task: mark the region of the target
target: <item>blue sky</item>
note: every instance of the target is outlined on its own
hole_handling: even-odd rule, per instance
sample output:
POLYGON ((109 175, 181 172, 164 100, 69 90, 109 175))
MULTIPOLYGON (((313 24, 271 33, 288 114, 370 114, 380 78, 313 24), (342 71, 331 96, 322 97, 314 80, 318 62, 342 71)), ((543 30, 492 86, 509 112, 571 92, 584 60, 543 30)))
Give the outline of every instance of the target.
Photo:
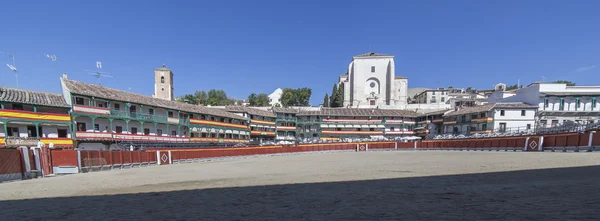
MULTIPOLYGON (((0 52, 16 53, 16 65, 19 70, 19 88, 55 92, 60 92, 59 74, 67 71, 69 78, 94 83, 96 79, 83 70, 95 68, 95 61, 103 62, 103 71, 111 73, 116 78, 100 80, 103 85, 148 95, 153 94, 153 69, 164 63, 175 72, 175 96, 199 90, 224 89, 231 97, 244 98, 251 93, 269 93, 279 87, 308 87, 313 90, 312 105, 322 103, 323 95, 330 92, 339 75, 345 73, 352 56, 370 51, 396 55, 396 75, 409 77, 409 87, 460 87, 491 88, 496 82, 515 84, 519 78, 522 84, 541 80, 543 75, 547 80, 568 79, 582 85, 600 85, 600 12, 600 1, 441 1, 352 1, 277 1, 273 0, 241 1, 130 1, 6 1, 2 3, 0 17, 0 52), (55 63, 44 56, 55 53, 58 59, 55 63)), ((15 77, 4 64, 12 61, 0 53, 0 85, 15 87, 15 77)))

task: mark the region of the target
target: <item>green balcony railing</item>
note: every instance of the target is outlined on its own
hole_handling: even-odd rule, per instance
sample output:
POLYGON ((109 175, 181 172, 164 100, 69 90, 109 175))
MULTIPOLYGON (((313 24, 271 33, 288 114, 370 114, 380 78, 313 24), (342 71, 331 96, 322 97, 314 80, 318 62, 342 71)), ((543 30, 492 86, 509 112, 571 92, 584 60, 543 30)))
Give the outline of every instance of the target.
POLYGON ((167 123, 167 119, 169 119, 165 116, 153 115, 140 113, 121 111, 115 110, 111 110, 111 116, 133 119, 138 120, 151 121, 155 121, 161 123, 167 123))

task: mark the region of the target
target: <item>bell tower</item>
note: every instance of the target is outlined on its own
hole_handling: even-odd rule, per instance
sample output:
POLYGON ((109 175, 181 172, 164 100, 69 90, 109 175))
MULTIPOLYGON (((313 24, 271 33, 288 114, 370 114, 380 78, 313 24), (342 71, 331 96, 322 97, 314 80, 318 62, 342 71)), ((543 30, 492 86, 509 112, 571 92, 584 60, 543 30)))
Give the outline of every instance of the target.
POLYGON ((174 100, 173 74, 173 73, 170 69, 166 68, 166 64, 163 64, 161 68, 156 68, 154 69, 155 77, 155 91, 153 97, 156 98, 167 100, 174 100))

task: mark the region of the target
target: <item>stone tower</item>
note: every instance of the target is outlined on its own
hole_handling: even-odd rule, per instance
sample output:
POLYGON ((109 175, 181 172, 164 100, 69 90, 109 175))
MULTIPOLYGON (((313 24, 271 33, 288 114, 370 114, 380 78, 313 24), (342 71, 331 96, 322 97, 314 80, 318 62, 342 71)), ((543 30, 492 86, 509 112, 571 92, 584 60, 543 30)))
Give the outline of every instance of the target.
POLYGON ((155 77, 155 91, 153 97, 156 98, 167 100, 174 100, 173 74, 173 72, 167 68, 165 64, 163 64, 161 68, 156 68, 154 69, 155 77))

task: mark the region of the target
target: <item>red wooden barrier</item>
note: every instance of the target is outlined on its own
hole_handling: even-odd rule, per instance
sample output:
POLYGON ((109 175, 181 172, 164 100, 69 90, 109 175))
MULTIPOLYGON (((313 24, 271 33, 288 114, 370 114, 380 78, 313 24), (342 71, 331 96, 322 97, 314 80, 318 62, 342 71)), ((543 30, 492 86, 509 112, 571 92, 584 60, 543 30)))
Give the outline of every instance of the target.
POLYGON ((592 145, 596 146, 600 146, 600 131, 597 131, 597 132, 593 134, 592 143, 592 145))
POLYGON ((56 149, 58 150, 51 150, 52 157, 51 162, 53 167, 66 166, 71 167, 75 166, 76 167, 78 166, 77 157, 77 151, 75 150, 60 150, 56 149))
POLYGON ((0 149, 0 181, 5 181, 9 180, 22 179, 24 171, 23 164, 22 155, 19 149, 0 149))

